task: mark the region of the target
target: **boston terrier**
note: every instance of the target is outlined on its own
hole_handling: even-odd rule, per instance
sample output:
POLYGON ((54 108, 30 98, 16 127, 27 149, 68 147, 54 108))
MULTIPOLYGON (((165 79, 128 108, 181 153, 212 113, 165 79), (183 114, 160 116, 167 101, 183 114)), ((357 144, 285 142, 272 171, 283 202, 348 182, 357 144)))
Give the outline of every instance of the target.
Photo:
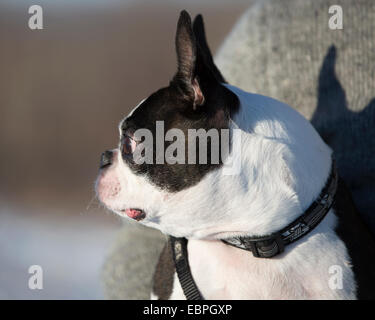
POLYGON ((155 269, 152 299, 375 299, 375 245, 372 236, 361 221, 343 181, 339 178, 332 151, 306 119, 289 106, 272 98, 247 92, 227 84, 214 62, 206 40, 202 16, 198 15, 192 24, 188 12, 182 11, 178 21, 175 42, 177 57, 177 71, 168 86, 160 89, 141 101, 119 125, 120 140, 118 148, 103 153, 96 189, 99 200, 108 208, 119 215, 158 229, 170 237, 155 269), (197 132, 207 136, 205 142, 197 132))

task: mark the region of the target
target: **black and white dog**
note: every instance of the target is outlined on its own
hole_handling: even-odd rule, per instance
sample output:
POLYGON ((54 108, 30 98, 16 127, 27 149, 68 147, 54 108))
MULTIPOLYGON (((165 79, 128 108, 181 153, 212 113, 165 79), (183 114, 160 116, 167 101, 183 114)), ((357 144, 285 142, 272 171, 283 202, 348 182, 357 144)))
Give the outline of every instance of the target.
POLYGON ((114 212, 160 230, 171 237, 161 255, 154 278, 153 299, 339 299, 375 298, 375 247, 373 239, 358 217, 350 197, 336 172, 332 152, 308 121, 290 107, 269 97, 248 93, 226 83, 215 65, 206 41, 202 17, 198 16, 192 25, 188 12, 182 11, 177 25, 176 42, 178 70, 168 86, 157 91, 141 102, 120 124, 120 143, 118 148, 103 154, 100 173, 95 187, 101 202, 114 212), (210 134, 206 144, 194 145, 195 158, 203 152, 211 160, 216 146, 222 156, 219 161, 186 162, 191 140, 189 133, 195 130, 203 132, 229 132, 227 153, 223 152, 224 134, 217 142, 210 134), (161 140, 157 130, 157 124, 162 124, 164 132, 173 132, 161 140), (150 133, 152 144, 145 146, 146 135, 137 135, 142 129, 150 133), (147 148, 151 150, 151 161, 136 161, 147 153, 147 148), (180 134, 183 138, 174 151, 167 156, 180 134), (175 156, 182 146, 183 157, 175 156), (138 146, 142 151, 135 156, 138 146))

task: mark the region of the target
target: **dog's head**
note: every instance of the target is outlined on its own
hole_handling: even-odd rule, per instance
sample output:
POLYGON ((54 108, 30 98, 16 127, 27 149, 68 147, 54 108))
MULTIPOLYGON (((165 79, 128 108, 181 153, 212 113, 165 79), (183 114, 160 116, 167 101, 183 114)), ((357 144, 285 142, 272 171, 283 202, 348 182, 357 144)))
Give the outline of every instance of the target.
POLYGON ((196 226, 188 227, 193 218, 185 208, 189 208, 204 217, 207 206, 207 191, 208 184, 200 185, 207 175, 222 168, 223 156, 221 130, 226 129, 229 133, 231 115, 238 109, 238 98, 223 85, 224 80, 214 63, 206 42, 202 17, 198 15, 192 26, 189 14, 183 10, 178 21, 175 42, 177 57, 177 72, 167 87, 158 90, 142 101, 119 125, 120 143, 117 149, 103 153, 100 173, 95 186, 99 200, 112 211, 158 228, 165 232, 177 235, 193 234, 195 227, 203 227, 196 221, 196 226), (207 134, 207 140, 199 139, 199 133, 207 134), (208 156, 202 162, 199 156, 203 152, 208 156), (183 230, 173 229, 180 224, 183 230), (144 156, 143 161, 139 161, 140 156, 144 156), (219 156, 212 156, 216 152, 219 156), (190 144, 194 140, 195 145, 190 144))
POLYGON ((285 225, 302 212, 320 192, 330 168, 330 151, 308 121, 289 107, 271 98, 247 93, 226 84, 221 74, 215 65, 206 41, 202 17, 198 16, 192 26, 189 14, 183 10, 178 21, 176 34, 177 72, 168 86, 157 91, 141 102, 119 125, 120 137, 119 148, 103 153, 100 173, 95 186, 99 200, 111 210, 122 216, 128 217, 177 237, 217 238, 235 234, 268 234, 285 225), (228 164, 235 170, 228 174, 228 164))

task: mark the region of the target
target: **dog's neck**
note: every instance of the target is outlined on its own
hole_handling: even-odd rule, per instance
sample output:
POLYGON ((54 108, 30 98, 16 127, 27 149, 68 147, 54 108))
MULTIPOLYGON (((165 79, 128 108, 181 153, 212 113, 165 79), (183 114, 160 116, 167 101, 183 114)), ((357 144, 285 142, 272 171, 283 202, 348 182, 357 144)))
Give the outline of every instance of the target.
POLYGON ((233 121, 236 127, 242 130, 241 147, 241 172, 248 180, 246 181, 247 187, 242 188, 243 196, 241 200, 244 204, 237 206, 247 215, 251 215, 248 223, 241 219, 241 223, 247 224, 246 236, 266 235, 277 231, 289 224, 304 212, 318 196, 326 183, 331 167, 331 150, 322 140, 308 121, 289 107, 280 102, 270 98, 245 92, 230 85, 226 86, 237 95, 240 101, 240 112, 234 117, 233 121))

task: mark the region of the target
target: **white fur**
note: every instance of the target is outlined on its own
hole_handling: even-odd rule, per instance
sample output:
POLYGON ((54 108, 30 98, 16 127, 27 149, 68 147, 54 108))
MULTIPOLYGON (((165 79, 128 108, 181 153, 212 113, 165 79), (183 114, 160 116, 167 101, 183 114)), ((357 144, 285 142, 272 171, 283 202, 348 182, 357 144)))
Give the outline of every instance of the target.
MULTIPOLYGON (((109 207, 120 214, 120 209, 133 207, 142 209, 148 214, 142 223, 158 229, 167 234, 189 238, 189 256, 194 277, 204 296, 211 299, 232 298, 276 299, 315 298, 355 298, 355 284, 345 246, 334 232, 335 217, 332 211, 311 234, 287 248, 286 253, 272 259, 259 259, 252 257, 251 253, 227 246, 214 240, 232 235, 266 235, 281 229, 301 214, 319 194, 329 174, 331 163, 331 150, 322 140, 308 121, 290 107, 271 98, 248 93, 230 85, 226 86, 240 98, 240 111, 232 120, 231 128, 239 128, 241 132, 241 152, 232 156, 240 156, 241 169, 238 175, 224 175, 222 169, 209 173, 196 185, 173 195, 153 186, 146 178, 134 175, 117 154, 118 159, 104 175, 116 175, 121 186, 116 196, 109 199, 100 199, 109 207), (343 269, 345 288, 339 291, 331 291, 328 286, 328 269, 330 265, 340 265, 343 269)), ((178 298, 181 292, 176 283, 173 298, 178 298)))
POLYGON ((284 253, 271 259, 262 259, 254 257, 250 252, 234 248, 217 241, 190 240, 188 246, 189 258, 192 274, 205 299, 339 299, 355 299, 355 285, 346 249, 342 241, 338 238, 333 230, 336 218, 332 210, 322 223, 307 236, 287 247, 284 253), (343 274, 343 289, 330 288, 329 283, 332 276, 329 272, 332 265, 341 266, 343 274))

